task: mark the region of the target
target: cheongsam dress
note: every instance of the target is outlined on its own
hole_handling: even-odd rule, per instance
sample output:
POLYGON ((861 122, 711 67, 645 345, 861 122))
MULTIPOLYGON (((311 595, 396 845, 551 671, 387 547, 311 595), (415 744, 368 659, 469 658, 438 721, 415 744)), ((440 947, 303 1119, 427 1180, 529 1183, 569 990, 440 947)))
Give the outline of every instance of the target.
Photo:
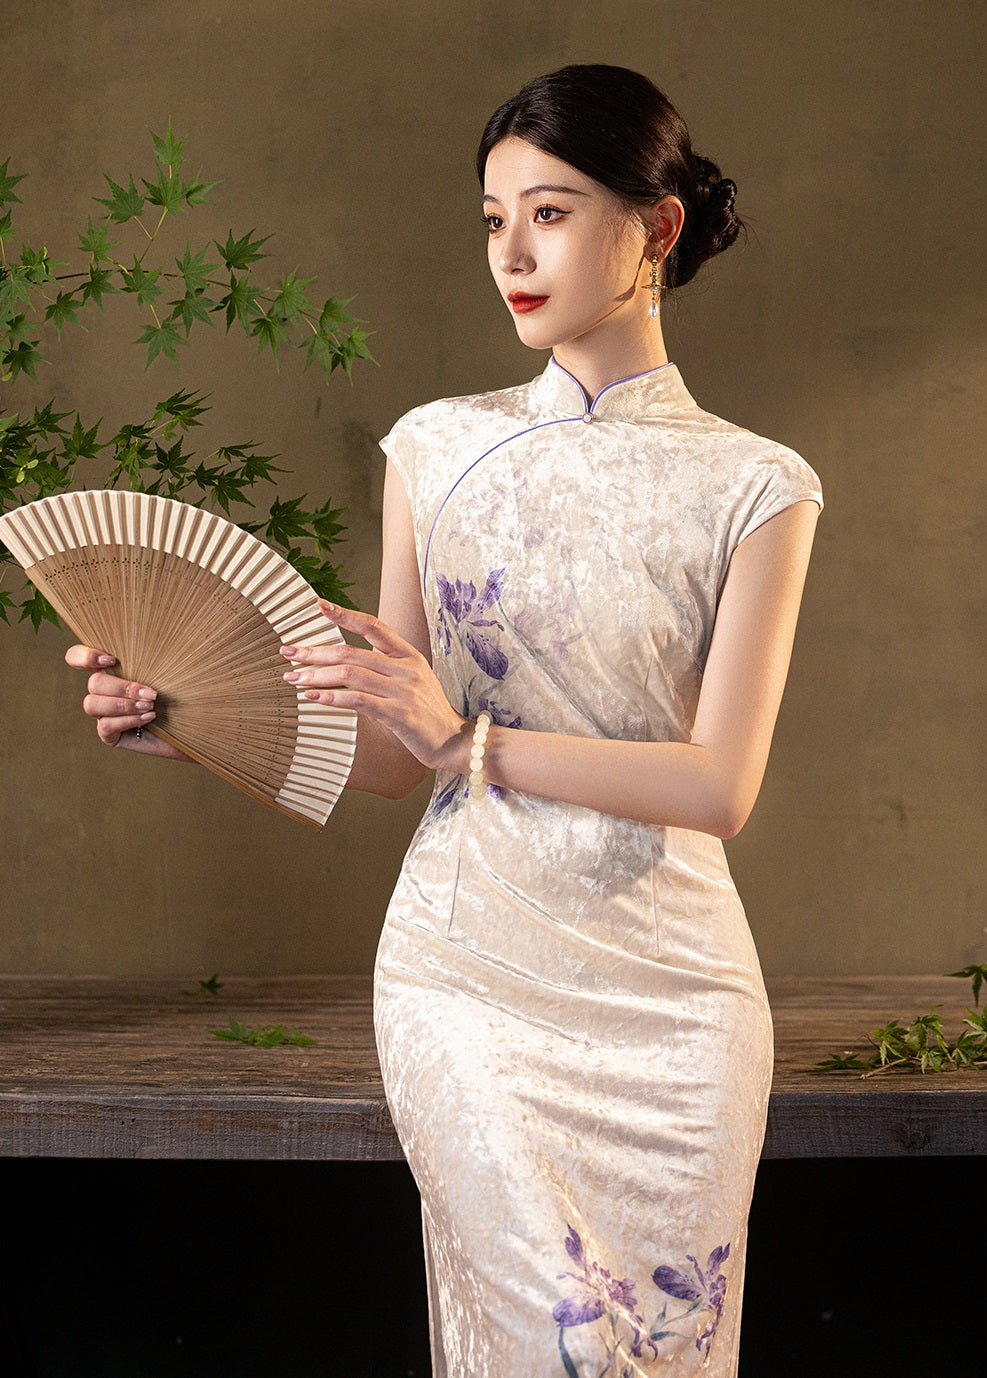
MULTIPOLYGON (((728 1378, 736 1373, 747 1217, 763 1135, 772 1067, 771 1023, 755 947, 718 838, 698 832, 637 822, 492 786, 472 801, 464 777, 439 773, 389 906, 375 968, 375 1023, 387 1103, 422 1197, 434 1378, 628 1378, 701 1373, 728 1378)), ((412 510, 434 670, 455 710, 472 717, 485 708, 506 729, 638 741, 689 742, 719 597, 734 549, 757 527, 796 501, 822 502, 817 477, 799 455, 699 409, 673 364, 613 383, 590 404, 581 385, 553 359, 534 382, 488 394, 437 401, 406 414, 382 443, 406 486, 412 510)))

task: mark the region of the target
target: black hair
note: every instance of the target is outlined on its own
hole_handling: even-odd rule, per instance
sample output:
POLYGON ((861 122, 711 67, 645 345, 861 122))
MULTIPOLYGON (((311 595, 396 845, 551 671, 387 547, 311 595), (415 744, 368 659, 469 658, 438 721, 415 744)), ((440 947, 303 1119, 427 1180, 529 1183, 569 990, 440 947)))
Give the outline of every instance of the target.
POLYGON ((476 164, 482 186, 488 154, 504 138, 514 136, 561 160, 606 187, 630 206, 647 206, 670 194, 680 198, 686 212, 682 232, 664 264, 665 287, 676 288, 690 281, 704 261, 730 246, 744 227, 734 210, 737 187, 731 179, 722 177, 716 164, 694 153, 686 124, 666 96, 644 76, 621 67, 597 64, 570 65, 534 79, 493 113, 480 140, 476 164))

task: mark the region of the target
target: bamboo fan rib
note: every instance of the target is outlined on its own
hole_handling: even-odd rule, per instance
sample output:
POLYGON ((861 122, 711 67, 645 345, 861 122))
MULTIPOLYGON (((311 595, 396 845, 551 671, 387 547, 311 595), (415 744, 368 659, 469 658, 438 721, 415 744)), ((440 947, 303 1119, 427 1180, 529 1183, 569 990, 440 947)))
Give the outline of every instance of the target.
POLYGON ((33 582, 82 641, 117 656, 116 674, 157 688, 157 719, 147 728, 252 796, 317 828, 322 828, 348 777, 355 749, 356 717, 352 712, 310 702, 283 681, 282 643, 316 645, 342 642, 341 634, 321 613, 314 590, 280 555, 224 518, 168 498, 112 490, 63 494, 29 503, 0 517, 0 538, 33 582))

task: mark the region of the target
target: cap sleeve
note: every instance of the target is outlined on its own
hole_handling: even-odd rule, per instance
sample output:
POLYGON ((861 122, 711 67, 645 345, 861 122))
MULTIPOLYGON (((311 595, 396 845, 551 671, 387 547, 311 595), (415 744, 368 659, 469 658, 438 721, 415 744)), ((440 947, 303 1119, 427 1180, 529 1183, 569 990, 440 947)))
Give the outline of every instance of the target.
POLYGON ((379 442, 380 447, 399 473, 409 498, 413 501, 415 494, 415 451, 409 414, 397 421, 388 433, 379 442))
POLYGON ((734 542, 739 543, 771 518, 799 501, 811 500, 824 507, 820 480, 810 466, 796 453, 781 446, 772 446, 770 451, 757 466, 740 515, 740 527, 734 542))

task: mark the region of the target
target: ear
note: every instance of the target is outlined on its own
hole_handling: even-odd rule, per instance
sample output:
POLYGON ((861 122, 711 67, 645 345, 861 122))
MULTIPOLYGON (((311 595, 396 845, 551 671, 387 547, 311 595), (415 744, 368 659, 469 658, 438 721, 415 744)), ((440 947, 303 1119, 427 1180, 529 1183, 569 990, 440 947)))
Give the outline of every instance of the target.
POLYGON ((645 252, 649 257, 656 253, 662 259, 667 257, 680 235, 684 224, 685 214, 683 203, 676 196, 668 195, 644 210, 642 217, 648 237, 645 252))

